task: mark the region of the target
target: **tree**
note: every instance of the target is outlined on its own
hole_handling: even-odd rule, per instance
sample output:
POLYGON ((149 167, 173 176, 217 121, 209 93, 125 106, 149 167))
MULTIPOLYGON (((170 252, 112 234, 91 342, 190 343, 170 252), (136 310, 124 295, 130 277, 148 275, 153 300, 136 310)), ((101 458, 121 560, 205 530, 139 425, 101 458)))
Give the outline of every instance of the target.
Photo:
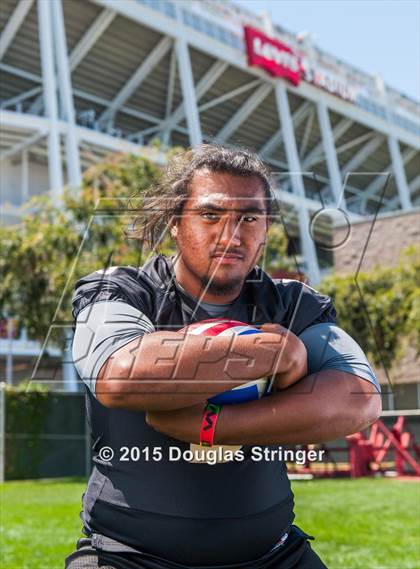
POLYGON ((96 165, 85 172, 82 188, 78 194, 65 190, 61 206, 54 205, 48 197, 36 197, 28 203, 28 212, 19 225, 0 227, 1 251, 0 270, 3 278, 0 287, 0 311, 3 317, 13 315, 27 331, 30 338, 44 339, 51 324, 71 321, 70 305, 74 284, 82 276, 112 264, 134 264, 141 252, 137 241, 126 236, 128 200, 155 181, 160 174, 159 168, 144 158, 132 155, 114 155, 105 163, 96 165))
POLYGON ((264 268, 267 273, 272 274, 281 269, 289 271, 297 271, 298 268, 295 263, 292 257, 288 255, 287 250, 288 242, 285 230, 280 222, 273 222, 269 228, 267 242, 265 250, 265 263, 264 268))
POLYGON ((321 290, 333 298, 337 309, 339 324, 359 343, 375 364, 383 363, 388 368, 399 359, 408 343, 414 345, 419 352, 420 348, 420 245, 413 245, 402 252, 398 265, 391 268, 378 266, 372 271, 359 273, 357 280, 351 275, 342 276, 334 275, 326 278, 320 286, 321 290))

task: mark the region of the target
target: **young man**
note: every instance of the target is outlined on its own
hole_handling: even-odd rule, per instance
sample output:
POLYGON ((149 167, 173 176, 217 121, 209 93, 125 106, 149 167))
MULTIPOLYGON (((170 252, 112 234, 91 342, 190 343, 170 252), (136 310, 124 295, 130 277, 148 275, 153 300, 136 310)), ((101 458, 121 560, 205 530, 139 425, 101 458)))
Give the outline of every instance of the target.
POLYGON ((142 268, 115 267, 89 275, 77 282, 73 305, 76 326, 73 350, 75 364, 87 387, 88 413, 92 431, 95 464, 83 501, 83 530, 88 538, 79 540, 78 549, 67 558, 65 567, 151 568, 314 569, 326 567, 309 545, 310 537, 293 524, 293 496, 284 463, 270 457, 255 461, 253 444, 273 450, 284 444, 307 444, 327 441, 363 429, 380 415, 380 387, 360 347, 335 324, 335 311, 330 298, 297 281, 273 281, 256 263, 263 252, 273 207, 268 174, 258 157, 248 151, 205 145, 175 157, 142 213, 142 238, 154 246, 167 226, 178 248, 176 257, 153 256, 142 268), (243 445, 243 459, 213 465, 170 459, 174 448, 179 449, 175 457, 199 442, 206 399, 241 383, 266 376, 274 376, 273 393, 257 401, 222 407, 214 432, 214 444, 243 445), (225 317, 261 327, 263 335, 201 337, 177 332, 185 325, 213 317, 225 317))

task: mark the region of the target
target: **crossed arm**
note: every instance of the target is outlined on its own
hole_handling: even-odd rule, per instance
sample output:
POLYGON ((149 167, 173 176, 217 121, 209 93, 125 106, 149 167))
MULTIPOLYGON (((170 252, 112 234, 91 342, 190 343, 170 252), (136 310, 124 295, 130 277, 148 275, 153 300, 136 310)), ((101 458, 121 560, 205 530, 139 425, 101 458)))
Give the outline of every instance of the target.
POLYGON ((208 398, 251 380, 274 376, 274 389, 287 387, 307 374, 306 346, 292 333, 279 325, 268 324, 261 327, 264 333, 255 335, 210 337, 189 335, 177 332, 158 332, 143 335, 117 350, 102 366, 96 382, 96 397, 105 406, 125 409, 151 411, 167 411, 184 408, 200 403, 202 410, 208 398))
POLYGON ((355 360, 365 362, 366 369, 356 367, 339 372, 342 354, 352 352, 339 342, 344 333, 340 330, 336 340, 329 342, 316 325, 310 327, 299 337, 278 325, 269 324, 262 327, 264 334, 226 337, 185 336, 177 332, 152 332, 153 324, 139 326, 139 311, 122 302, 96 303, 79 313, 73 346, 74 361, 81 377, 90 387, 100 402, 107 407, 147 412, 146 419, 154 429, 188 442, 197 441, 204 404, 209 397, 245 382, 260 377, 275 375, 275 388, 282 390, 256 402, 224 407, 216 429, 216 443, 259 444, 327 441, 356 431, 370 424, 380 413, 380 396, 372 383, 366 380, 369 364, 360 348, 355 360), (331 348, 328 365, 334 369, 328 369, 313 357, 324 353, 323 345, 331 348), (314 350, 313 342, 322 341, 314 350))
POLYGON ((224 407, 217 425, 215 444, 305 444, 323 442, 363 429, 376 420, 381 410, 380 394, 370 382, 353 374, 335 369, 326 369, 307 376, 306 348, 297 337, 280 326, 271 324, 263 327, 265 335, 236 337, 234 343, 222 337, 206 338, 195 336, 184 338, 181 346, 178 332, 146 334, 140 341, 131 342, 116 352, 102 368, 97 381, 97 397, 105 406, 145 411, 148 424, 156 430, 185 442, 198 442, 204 403, 208 397, 254 378, 275 374, 277 391, 259 401, 224 407), (235 364, 236 380, 229 371, 229 362, 235 364))
MULTIPOLYGON (((377 419, 381 411, 381 401, 380 394, 373 385, 364 379, 339 370, 326 370, 307 376, 288 388, 257 401, 223 407, 216 429, 215 444, 307 444, 324 442, 344 436, 366 428, 377 419)), ((199 433, 203 408, 202 404, 169 412, 148 412, 146 418, 149 425, 158 431, 185 442, 199 442, 199 433)))

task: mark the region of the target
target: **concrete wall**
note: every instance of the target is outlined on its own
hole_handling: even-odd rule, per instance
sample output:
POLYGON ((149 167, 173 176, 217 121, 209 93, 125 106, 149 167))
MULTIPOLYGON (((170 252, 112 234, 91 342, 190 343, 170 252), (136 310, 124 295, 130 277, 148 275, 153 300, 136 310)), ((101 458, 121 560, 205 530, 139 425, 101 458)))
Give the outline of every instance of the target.
MULTIPOLYGON (((1 165, 0 174, 1 204, 9 203, 16 206, 22 205, 22 173, 21 160, 14 158, 4 159, 1 165)), ((48 171, 47 164, 43 164, 29 159, 28 170, 28 193, 29 197, 45 193, 49 186, 48 177, 48 171)))

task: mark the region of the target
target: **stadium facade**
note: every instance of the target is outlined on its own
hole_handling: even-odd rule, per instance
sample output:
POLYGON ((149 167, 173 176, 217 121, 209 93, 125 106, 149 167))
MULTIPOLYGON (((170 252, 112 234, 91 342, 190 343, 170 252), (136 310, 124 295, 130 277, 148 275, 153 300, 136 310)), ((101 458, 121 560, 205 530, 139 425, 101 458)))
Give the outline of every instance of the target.
POLYGON ((8 224, 18 221, 27 198, 49 190, 58 198, 64 185, 79 187, 83 170, 112 152, 134 152, 159 160, 162 156, 149 144, 159 138, 162 147, 195 145, 207 140, 232 145, 245 145, 256 150, 274 172, 276 193, 282 205, 283 220, 298 251, 300 266, 315 286, 331 262, 330 244, 333 224, 363 220, 377 212, 410 211, 420 204, 420 104, 375 78, 319 49, 308 34, 295 35, 270 21, 269 17, 256 15, 224 0, 2 0, 0 7, 1 203, 3 220, 8 224))

